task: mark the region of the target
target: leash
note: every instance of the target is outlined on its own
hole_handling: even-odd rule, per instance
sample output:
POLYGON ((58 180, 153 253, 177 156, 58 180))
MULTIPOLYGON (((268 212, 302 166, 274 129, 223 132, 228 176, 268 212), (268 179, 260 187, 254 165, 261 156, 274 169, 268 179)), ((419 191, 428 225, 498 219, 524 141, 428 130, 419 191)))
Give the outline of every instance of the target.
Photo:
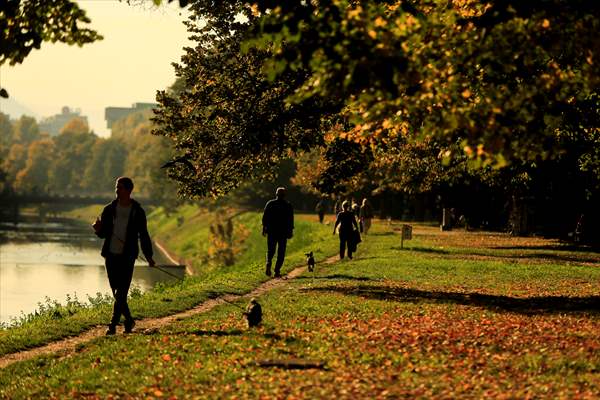
MULTIPOLYGON (((159 265, 155 264, 154 266, 148 266, 151 268, 155 268, 164 273, 179 280, 179 281, 183 281, 184 279, 162 268, 170 268, 174 266, 164 265, 159 265)), ((138 256, 138 259, 141 259, 142 261, 149 262, 144 258, 146 257, 138 256)))
MULTIPOLYGON (((155 268, 172 277, 176 278, 181 281, 185 280, 184 279, 162 268, 167 266, 163 266, 155 265, 154 266, 150 268, 155 268)), ((173 266, 169 266, 168 265, 169 268, 173 266)))

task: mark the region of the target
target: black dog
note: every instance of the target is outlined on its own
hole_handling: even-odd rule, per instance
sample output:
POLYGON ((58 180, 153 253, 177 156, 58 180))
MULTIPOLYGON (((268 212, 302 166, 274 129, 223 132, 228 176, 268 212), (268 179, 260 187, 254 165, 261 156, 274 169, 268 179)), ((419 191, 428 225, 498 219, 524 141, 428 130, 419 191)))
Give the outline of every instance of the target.
POLYGON ((305 253, 306 257, 307 255, 307 261, 308 271, 313 273, 315 265, 315 261, 313 256, 313 252, 305 253))
POLYGON ((243 313, 247 320, 249 328, 255 327, 261 324, 262 318, 262 309, 260 305, 255 298, 252 298, 246 309, 247 310, 243 313))

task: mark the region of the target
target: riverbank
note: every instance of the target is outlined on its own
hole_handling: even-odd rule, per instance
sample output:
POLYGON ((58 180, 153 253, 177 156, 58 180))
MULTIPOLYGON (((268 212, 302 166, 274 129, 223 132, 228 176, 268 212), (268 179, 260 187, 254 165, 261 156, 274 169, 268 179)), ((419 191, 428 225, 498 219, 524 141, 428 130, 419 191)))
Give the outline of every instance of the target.
MULTIPOLYGON (((20 216, 18 223, 0 222, 0 325, 18 325, 35 314, 55 307, 55 302, 65 302, 71 305, 70 310, 79 305, 84 305, 91 296, 96 303, 98 296, 111 294, 105 271, 104 261, 99 252, 102 242, 94 233, 88 221, 83 222, 60 214, 47 215, 43 218, 30 211, 20 216)), ((149 291, 159 282, 166 283, 172 280, 183 278, 184 270, 180 268, 171 268, 166 273, 157 268, 148 268, 147 264, 141 260, 136 263, 131 286, 134 293, 149 291)), ((160 265, 167 265, 167 259, 158 249, 155 253, 155 260, 160 265)))
MULTIPOLYGON (((599 254, 578 251, 554 241, 537 238, 512 238, 506 235, 486 232, 442 232, 432 227, 414 226, 413 239, 400 248, 397 226, 376 222, 353 260, 318 263, 314 275, 305 271, 295 279, 281 280, 282 285, 257 296, 263 308, 263 326, 257 329, 247 329, 239 308, 247 302, 223 303, 205 313, 200 313, 143 333, 97 338, 66 357, 51 355, 11 365, 0 371, 0 396, 11 398, 55 397, 214 398, 515 398, 594 398, 600 390, 599 289, 600 285, 599 254)), ((330 226, 324 226, 318 239, 334 238, 330 226)), ((313 233, 320 227, 313 222, 313 233)))
MULTIPOLYGON (((149 224, 151 233, 165 242, 169 249, 173 246, 177 254, 181 254, 194 267, 195 275, 170 284, 159 284, 152 290, 143 294, 135 291, 131 293, 130 305, 135 318, 156 318, 189 309, 208 299, 224 294, 245 294, 268 279, 264 274, 264 260, 265 240, 260 234, 260 213, 247 212, 234 217, 234 225, 249 235, 240 243, 235 264, 226 267, 204 264, 208 243, 210 220, 204 211, 185 206, 167 216, 160 209, 149 215, 149 224)), ((6 354, 44 344, 83 332, 95 326, 107 324, 112 311, 112 299, 102 296, 90 299, 89 305, 74 301, 59 305, 52 301, 46 304, 35 314, 24 319, 20 325, 0 330, 0 354, 6 354)), ((316 217, 298 215, 296 219, 295 235, 289 244, 284 272, 289 272, 291 266, 303 263, 305 251, 314 251, 321 256, 335 254, 336 240, 330 235, 329 228, 316 223, 316 217)))

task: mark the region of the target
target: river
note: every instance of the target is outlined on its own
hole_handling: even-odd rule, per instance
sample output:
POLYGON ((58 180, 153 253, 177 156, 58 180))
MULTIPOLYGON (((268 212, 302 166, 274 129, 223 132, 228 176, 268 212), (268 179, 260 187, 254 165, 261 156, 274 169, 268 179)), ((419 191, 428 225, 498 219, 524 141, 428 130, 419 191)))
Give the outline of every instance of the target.
MULTIPOLYGON (((63 219, 53 222, 43 223, 29 222, 14 224, 0 223, 0 323, 9 323, 20 315, 32 313, 39 307, 37 303, 45 303, 47 298, 65 304, 68 294, 72 299, 75 295, 80 302, 87 302, 88 296, 95 297, 97 293, 109 294, 110 290, 104 266, 104 260, 100 255, 102 240, 96 237, 89 226, 83 226, 76 222, 63 219)), ((157 269, 149 268, 146 262, 137 260, 132 285, 143 291, 151 289, 158 282, 169 282, 177 279, 157 269)), ((184 273, 183 269, 173 268, 167 271, 183 278, 184 273)), ((160 264, 165 263, 161 254, 156 254, 155 259, 160 264)), ((159 252, 155 246, 155 254, 159 252)))

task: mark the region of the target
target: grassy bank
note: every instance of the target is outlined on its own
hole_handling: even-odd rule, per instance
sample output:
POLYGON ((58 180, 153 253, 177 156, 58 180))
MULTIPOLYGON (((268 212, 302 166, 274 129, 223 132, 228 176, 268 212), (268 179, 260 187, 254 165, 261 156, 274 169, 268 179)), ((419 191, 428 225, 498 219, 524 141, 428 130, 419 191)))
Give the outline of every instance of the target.
MULTIPOLYGON (((174 250, 193 263, 196 274, 180 282, 169 284, 159 284, 151 291, 145 293, 133 292, 129 303, 135 318, 158 317, 191 308, 209 298, 225 293, 246 293, 265 281, 264 266, 265 239, 260 235, 260 214, 252 212, 241 213, 234 218, 236 229, 248 232, 248 236, 239 246, 239 253, 235 264, 227 267, 202 265, 202 261, 207 244, 210 218, 205 211, 189 207, 183 207, 167 217, 160 208, 149 215, 150 232, 169 246, 173 245, 174 250)), ((0 354, 5 354, 40 345, 65 337, 77 334, 91 327, 108 323, 112 310, 112 302, 110 298, 99 296, 91 300, 90 306, 75 300, 61 305, 50 302, 38 311, 38 315, 29 315, 16 326, 0 330, 0 354)), ((335 240, 330 235, 329 228, 316 223, 316 217, 304 217, 300 215, 296 219, 295 236, 289 243, 284 272, 304 262, 304 252, 311 250, 322 256, 335 253, 335 240)), ((93 215, 96 208, 81 212, 85 216, 93 215)))
MULTIPOLYGON (((356 260, 317 265, 315 276, 308 273, 259 298, 264 310, 264 324, 260 329, 247 330, 238 308, 225 304, 208 313, 186 319, 153 333, 99 338, 68 358, 45 357, 13 365, 0 372, 0 395, 6 397, 41 397, 128 396, 148 398, 257 398, 261 397, 288 398, 595 398, 600 391, 600 284, 599 254, 576 251, 559 243, 533 238, 521 239, 483 233, 442 232, 426 227, 415 228, 415 239, 401 247, 393 226, 376 224, 359 248, 356 260), (317 367, 301 370, 288 368, 303 363, 317 367)), ((330 227, 323 227, 322 241, 331 236, 330 227)))

